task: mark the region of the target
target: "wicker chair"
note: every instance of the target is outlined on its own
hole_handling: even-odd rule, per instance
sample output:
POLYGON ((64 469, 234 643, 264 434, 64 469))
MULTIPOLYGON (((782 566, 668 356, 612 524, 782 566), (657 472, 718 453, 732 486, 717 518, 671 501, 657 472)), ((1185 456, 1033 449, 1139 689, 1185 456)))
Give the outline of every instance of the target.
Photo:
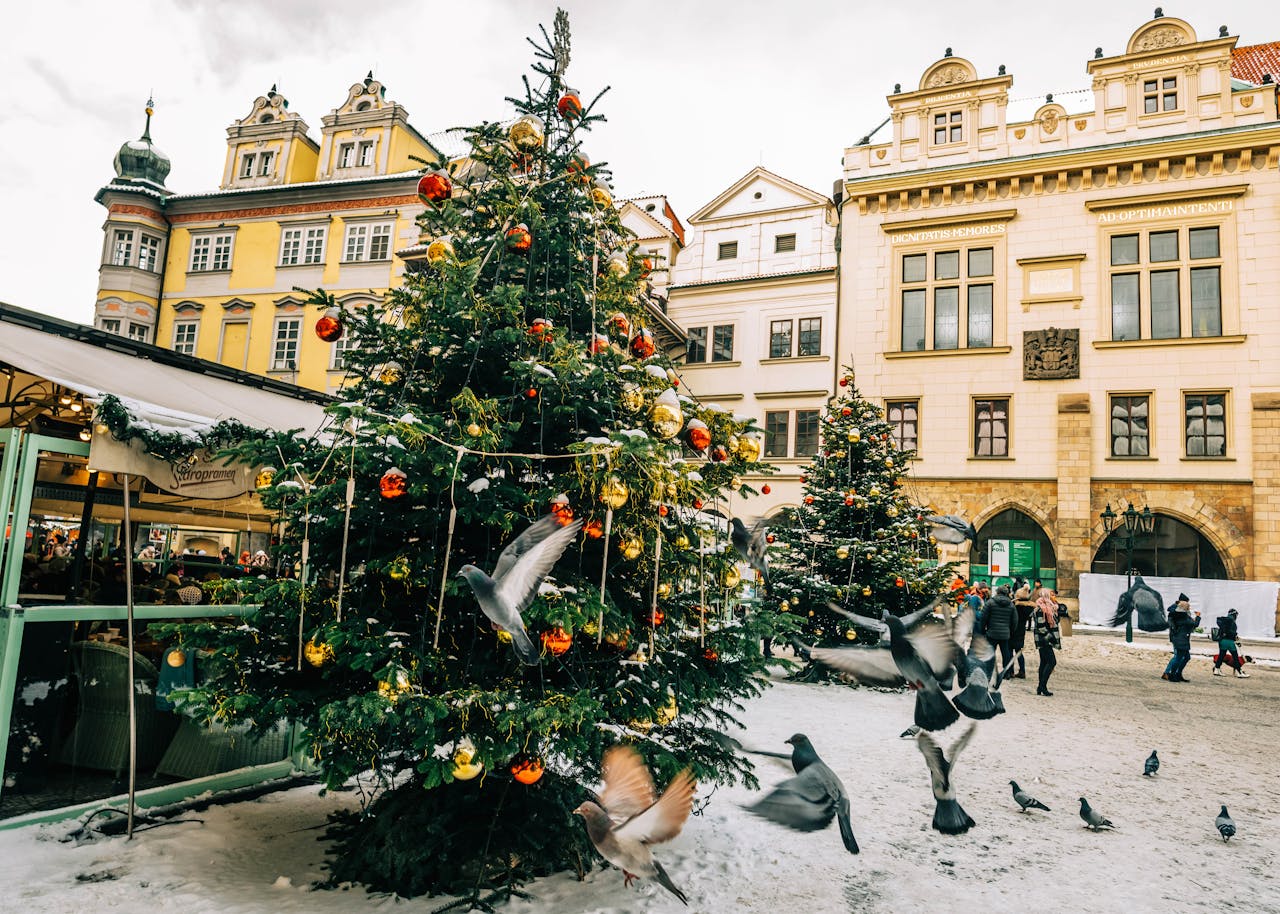
POLYGON ((291 728, 286 724, 281 723, 260 738, 251 737, 244 726, 227 727, 215 722, 206 727, 184 718, 156 770, 159 774, 188 779, 217 774, 245 767, 282 761, 289 755, 291 728))
POLYGON ((158 677, 155 667, 145 658, 134 654, 135 676, 132 690, 128 683, 128 648, 105 642, 79 642, 72 646, 72 661, 79 683, 79 712, 74 728, 62 745, 58 761, 68 765, 111 771, 119 779, 129 762, 129 696, 131 692, 137 720, 137 766, 139 770, 149 769, 156 764, 172 736, 177 724, 175 717, 156 708, 155 693, 158 677))

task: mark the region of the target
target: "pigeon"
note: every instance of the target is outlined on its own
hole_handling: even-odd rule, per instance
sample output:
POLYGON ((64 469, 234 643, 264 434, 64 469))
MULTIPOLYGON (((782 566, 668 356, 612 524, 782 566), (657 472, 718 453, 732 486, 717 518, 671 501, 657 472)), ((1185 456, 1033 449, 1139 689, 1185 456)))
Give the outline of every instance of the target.
POLYGON ((1028 794, 1020 788, 1016 781, 1010 780, 1009 782, 1015 802, 1021 807, 1021 811, 1025 813, 1029 809, 1039 809, 1045 811, 1050 811, 1049 807, 1028 794))
POLYGON ((1086 826, 1095 832, 1103 828, 1114 829, 1115 827, 1110 821, 1104 817, 1091 807, 1086 798, 1080 797, 1080 809, 1079 814, 1086 826))
POLYGON ((763 522, 758 522, 749 532, 739 518, 733 517, 730 522, 730 540, 740 557, 761 574, 767 594, 770 584, 767 553, 767 529, 763 522))
POLYGON ((837 819, 842 841, 851 854, 860 853, 851 825, 849 800, 843 784, 831 769, 820 759, 807 736, 797 733, 785 741, 793 746, 791 758, 795 776, 782 782, 757 803, 747 808, 750 812, 799 831, 818 831, 829 825, 833 817, 837 819))
POLYGON ((974 634, 967 660, 969 668, 967 685, 954 697, 953 702, 958 710, 966 716, 976 720, 986 720, 1005 712, 1003 698, 999 690, 1004 678, 1015 662, 1016 656, 1012 657, 993 685, 988 677, 986 665, 993 659, 996 651, 987 638, 974 634))
POLYGON ((973 542, 977 541, 977 532, 971 523, 959 516, 950 515, 930 515, 925 518, 926 522, 932 525, 931 534, 938 542, 954 545, 959 545, 967 539, 973 542))
POLYGON ((1220 812, 1214 821, 1216 826, 1225 843, 1236 834, 1236 826, 1229 814, 1226 806, 1222 804, 1220 812))
POLYGON ((1157 773, 1160 766, 1160 762, 1158 758, 1156 750, 1153 749, 1152 754, 1145 760, 1143 775, 1149 777, 1157 773))
POLYGON ((936 803, 935 813, 932 824, 933 828, 946 834, 956 835, 965 833, 976 824, 955 799, 955 791, 950 777, 959 754, 967 744, 977 725, 971 724, 951 746, 951 760, 947 759, 942 749, 924 730, 916 735, 917 747, 924 757, 930 772, 932 790, 936 803))
POLYGON ((1110 624, 1113 628, 1123 625, 1130 620, 1132 613, 1136 611, 1138 615, 1137 626, 1141 631, 1154 632, 1168 630, 1169 624, 1161 594, 1145 583, 1141 575, 1137 575, 1128 590, 1120 595, 1115 614, 1110 624))
POLYGON ((562 526, 555 515, 547 515, 531 525, 505 548, 499 556, 492 578, 472 564, 462 565, 457 574, 469 584, 483 612, 496 630, 504 631, 511 635, 513 647, 520 661, 527 665, 539 664, 539 652, 527 633, 521 615, 532 600, 539 586, 582 527, 581 520, 562 526))
POLYGON ((899 736, 899 738, 914 738, 919 733, 921 728, 915 725, 912 725, 902 732, 899 736))
POLYGON ((671 840, 679 834, 690 814, 696 785, 690 770, 686 768, 676 775, 660 798, 656 799, 653 781, 639 753, 629 746, 615 746, 605 753, 602 766, 604 786, 599 798, 600 804, 590 801, 582 802, 572 813, 583 817, 589 839, 603 858, 623 870, 625 887, 638 877, 653 877, 684 904, 688 904, 686 895, 674 885, 660 863, 653 857, 649 846, 671 840))
POLYGON ((956 645, 944 627, 935 625, 919 625, 909 635, 903 622, 918 618, 922 620, 926 609, 930 611, 944 598, 939 596, 928 607, 903 620, 889 615, 884 621, 890 632, 890 647, 813 648, 809 650, 814 659, 836 670, 847 673, 860 680, 878 684, 895 685, 906 684, 916 692, 914 722, 924 730, 935 731, 944 729, 959 719, 959 713, 939 685, 938 678, 946 675, 955 661, 956 645))

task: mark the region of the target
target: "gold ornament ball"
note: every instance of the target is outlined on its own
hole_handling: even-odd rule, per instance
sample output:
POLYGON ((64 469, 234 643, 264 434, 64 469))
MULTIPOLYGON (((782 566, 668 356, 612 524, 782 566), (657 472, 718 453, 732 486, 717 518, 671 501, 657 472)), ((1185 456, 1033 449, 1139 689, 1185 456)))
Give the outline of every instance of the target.
POLYGON ((790 611, 790 602, 784 599, 781 603, 779 608, 781 612, 786 613, 790 611))
POLYGON ((860 441, 861 437, 859 429, 851 429, 847 436, 847 440, 852 443, 856 443, 860 441))
POLYGON ((668 499, 675 499, 678 494, 678 488, 675 482, 668 482, 665 487, 665 492, 668 499))
POLYGON ((481 435, 482 429, 480 425, 476 423, 471 423, 467 425, 466 430, 467 434, 472 437, 477 437, 481 435))
POLYGON ((872 590, 870 586, 864 586, 862 590, 862 596, 872 596, 872 590))
POLYGON ((634 412, 639 410, 644 404, 644 398, 642 390, 638 385, 630 384, 623 388, 620 397, 622 406, 629 411, 634 412))
POLYGON ((626 484, 616 476, 610 476, 602 487, 599 497, 600 502, 610 509, 619 509, 626 503, 629 497, 629 490, 626 484))
POLYGON ((304 645, 303 652, 304 659, 312 666, 318 668, 322 667, 333 661, 336 655, 331 646, 327 643, 313 638, 304 645))
POLYGON ((410 573, 410 566, 408 560, 402 556, 394 559, 388 569, 388 576, 395 581, 403 581, 409 577, 410 573))
POLYGON ((723 587, 730 589, 737 587, 741 580, 740 575, 736 568, 731 566, 724 571, 721 576, 720 582, 723 587))
POLYGON ((657 593, 658 597, 663 599, 667 598, 671 595, 672 589, 671 585, 665 582, 660 584, 657 589, 657 593))
POLYGON ((379 694, 393 702, 402 694, 408 691, 412 687, 407 671, 401 669, 395 671, 391 681, 379 681, 378 686, 379 694))
POLYGON ((175 648, 168 653, 166 657, 167 664, 172 667, 181 667, 185 665, 187 660, 187 654, 180 648, 175 648))
POLYGON ((854 629, 850 628, 851 629, 847 629, 845 635, 847 640, 852 641, 856 640, 857 634, 854 629))
POLYGON ((678 707, 674 696, 669 696, 667 703, 657 711, 656 722, 659 726, 665 726, 675 721, 678 715, 678 707))
POLYGON ((688 549, 690 546, 690 541, 687 535, 681 533, 676 537, 674 542, 676 547, 680 549, 688 549))
POLYGON ((735 476, 730 479, 729 486, 731 490, 736 491, 740 489, 743 483, 742 478, 735 476))
POLYGON ((402 366, 394 360, 385 364, 378 373, 378 379, 381 383, 389 385, 397 383, 402 376, 402 366))
POLYGON ((673 406, 667 403, 659 402, 654 404, 649 414, 649 420, 654 430, 661 438, 670 439, 676 436, 683 426, 683 416, 678 406, 673 406))
POLYGON ((621 539, 619 543, 619 549, 624 558, 629 560, 633 560, 639 557, 643 550, 643 542, 639 537, 633 536, 626 536, 621 539))
POLYGON ((890 468, 894 467, 895 463, 893 457, 886 457, 885 462, 886 467, 890 468))
POLYGON ((476 752, 473 747, 466 745, 458 748, 453 755, 454 768, 452 773, 455 780, 466 781, 472 780, 484 770, 484 762, 476 760, 476 752))
POLYGON ((899 516, 899 509, 895 506, 890 506, 886 511, 887 515, 892 518, 895 518, 899 516))
POLYGON ((868 497, 879 497, 881 494, 879 487, 873 485, 868 492, 868 497))
POLYGON ((837 558, 843 560, 848 558, 850 553, 848 546, 839 546, 836 551, 837 558))
POLYGON ((843 459, 846 455, 846 451, 842 450, 837 450, 834 455, 836 458, 843 459))
POLYGON ((745 435, 738 439, 736 451, 738 457, 748 463, 755 462, 759 459, 762 453, 763 446, 761 440, 755 436, 745 435))
POLYGON ((613 206, 613 199, 607 185, 598 181, 592 189, 590 193, 593 203, 600 208, 607 208, 613 206))
POLYGON ((544 137, 544 125, 540 118, 532 115, 524 115, 512 124, 508 131, 508 136, 513 145, 522 152, 530 152, 538 149, 543 145, 544 137))
POLYGON ((456 253, 451 241, 447 238, 436 238, 427 246, 426 257, 428 264, 432 266, 438 266, 443 263, 456 260, 456 253))
POLYGON ((275 469, 271 467, 263 467, 257 474, 255 480, 255 488, 260 490, 271 487, 274 481, 275 469))
POLYGON ((816 525, 820 528, 824 528, 826 525, 826 519, 819 519, 816 525))

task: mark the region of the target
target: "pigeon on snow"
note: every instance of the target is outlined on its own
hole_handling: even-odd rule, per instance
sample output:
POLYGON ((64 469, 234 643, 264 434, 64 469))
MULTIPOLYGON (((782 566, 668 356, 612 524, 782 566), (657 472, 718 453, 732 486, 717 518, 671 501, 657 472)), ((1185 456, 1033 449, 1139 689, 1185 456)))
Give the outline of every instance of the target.
POLYGON ((933 828, 946 834, 963 834, 976 824, 955 799, 955 792, 951 777, 957 757, 967 744, 977 725, 971 724, 951 746, 951 759, 947 759, 942 748, 923 730, 916 735, 917 747, 924 757, 930 772, 932 790, 936 803, 935 813, 932 824, 933 828))
POLYGON ((956 644, 942 626, 920 625, 909 633, 903 622, 919 617, 942 600, 941 596, 928 606, 904 620, 889 615, 884 621, 890 632, 890 647, 887 651, 880 647, 814 648, 809 650, 814 659, 836 670, 847 673, 862 681, 888 685, 908 684, 916 693, 914 723, 925 730, 936 731, 944 729, 959 719, 959 713, 939 685, 939 677, 945 676, 954 664, 956 644))
POLYGON ((740 557, 761 574, 767 592, 770 585, 767 555, 767 528, 763 522, 757 522, 749 532, 740 519, 733 517, 730 522, 730 540, 740 557))
POLYGON ((1011 787, 1013 798, 1017 804, 1021 807, 1021 811, 1025 813, 1029 809, 1039 809, 1045 811, 1050 811, 1049 807, 1028 794, 1020 788, 1016 781, 1010 779, 1009 783, 1011 787))
POLYGON ((1219 815, 1215 818, 1215 824, 1217 829, 1225 842, 1236 834, 1236 826, 1229 814, 1226 806, 1222 805, 1219 815))
POLYGON ((1079 814, 1086 826, 1095 832, 1103 828, 1114 829, 1114 824, 1091 807, 1086 798, 1081 797, 1079 801, 1081 803, 1079 814))
POLYGON ((1157 773, 1160 766, 1160 762, 1157 755, 1157 751, 1153 749, 1152 754, 1145 760, 1143 775, 1149 777, 1157 773))
POLYGON ((499 556, 492 578, 472 564, 462 565, 457 574, 469 584, 483 612, 495 629, 508 632, 512 637, 512 644, 519 659, 528 666, 539 663, 539 651, 527 634, 521 614, 532 600, 539 586, 582 527, 581 519, 562 527, 554 515, 547 515, 530 526, 506 547, 499 556))
POLYGON ((924 520, 932 525, 931 534, 939 542, 954 545, 959 545, 967 539, 976 543, 977 532, 971 523, 958 515, 950 514, 946 515, 929 515, 924 520))
POLYGON ((629 746, 615 746, 606 752, 603 761, 603 789, 600 795, 600 805, 590 801, 583 802, 572 813, 583 817, 589 839, 603 858, 623 870, 626 887, 637 877, 655 877, 661 885, 687 905, 687 896, 674 885, 661 865, 652 855, 650 845, 670 841, 679 834, 690 814, 696 785, 688 768, 676 775, 660 798, 655 799, 655 788, 648 770, 638 752, 629 746))
POLYGON ((748 810, 779 824, 801 831, 815 831, 827 827, 834 816, 837 820, 843 843, 850 853, 857 854, 859 850, 851 825, 849 800, 842 783, 832 770, 820 759, 806 735, 797 733, 785 741, 793 746, 791 758, 796 775, 782 782, 748 810))

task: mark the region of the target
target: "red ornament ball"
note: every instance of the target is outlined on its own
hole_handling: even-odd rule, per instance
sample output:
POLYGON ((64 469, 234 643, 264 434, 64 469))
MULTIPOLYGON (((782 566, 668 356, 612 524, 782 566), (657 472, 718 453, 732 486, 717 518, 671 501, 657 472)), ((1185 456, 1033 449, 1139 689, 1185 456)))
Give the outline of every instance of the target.
POLYGON ((846 506, 852 506, 854 503, 854 497, 850 495, 845 497, 844 502, 846 506))
POLYGON ((661 626, 665 620, 665 614, 662 609, 655 607, 652 612, 651 617, 651 624, 655 627, 661 626))
POLYGON ((585 184, 589 184, 592 180, 587 171, 590 165, 589 160, 584 154, 579 153, 573 155, 566 167, 566 171, 579 183, 585 184))
POLYGON ((559 526, 565 526, 572 522, 574 516, 572 507, 569 503, 568 496, 561 495, 552 500, 550 509, 559 526))
POLYGON ((531 323, 527 333, 531 336, 541 336, 545 338, 548 333, 553 329, 553 325, 551 321, 545 318, 535 318, 531 323))
POLYGON ((767 483, 761 486, 761 494, 767 495, 771 493, 771 488, 767 483))
POLYGON ((839 380, 839 385, 842 387, 847 387, 849 383, 849 379, 846 375, 839 380))
POLYGON ((530 399, 536 399, 538 396, 538 391, 534 388, 530 388, 526 390, 526 397, 530 399))
POLYGON ((568 121, 574 121, 583 114, 583 107, 579 96, 573 89, 566 89, 565 94, 561 96, 557 103, 557 110, 561 117, 568 121))
POLYGON ((451 179, 444 171, 437 170, 423 175, 419 180, 417 186, 417 192, 420 200, 427 205, 435 205, 443 202, 451 197, 453 187, 451 179))
POLYGON ((526 253, 530 250, 532 243, 532 235, 526 224, 521 223, 507 230, 505 236, 507 249, 517 253, 526 253))
POLYGON ((534 756, 521 755, 512 760, 510 767, 511 774, 517 782, 526 785, 531 785, 540 780, 544 773, 544 765, 541 760, 534 756))
POLYGON ((630 347, 633 354, 638 358, 647 358, 653 355, 655 351, 655 345, 653 336, 651 332, 642 327, 630 341, 630 347))
POLYGON ((895 586, 900 588, 905 586, 905 582, 903 578, 899 576, 895 580, 895 586))
POLYGON ((603 525, 601 521, 597 519, 589 521, 584 528, 585 533, 589 538, 596 539, 603 537, 603 525))
POLYGON ((407 474, 395 467, 386 470, 379 481, 379 490, 382 497, 389 500, 399 498, 407 493, 407 474))
POLYGON ((691 448, 696 451, 703 451, 711 444, 711 432, 705 425, 699 421, 695 420, 689 424, 686 433, 686 440, 691 448))
POLYGON ((542 632, 541 639, 546 650, 553 656, 559 656, 568 651, 572 644, 572 635, 558 626, 552 629, 542 632))
POLYGON ((341 314, 338 308, 328 308, 316 322, 315 329, 316 335, 324 342, 335 342, 342 338, 344 330, 341 314))
POLYGON ((625 337, 629 336, 631 328, 631 323, 624 313, 618 312, 609 317, 609 329, 620 336, 625 337))
POLYGON ((773 544, 776 540, 776 536, 770 533, 766 535, 766 543, 773 544))
POLYGON ((713 647, 707 647, 703 653, 703 658, 709 662, 714 663, 720 659, 718 653, 713 647))
POLYGON ((693 506, 696 510, 700 510, 703 506, 703 501, 699 498, 695 498, 693 501, 693 506))
POLYGON ((643 279, 647 279, 653 271, 653 263, 652 259, 648 257, 644 257, 641 261, 641 268, 640 277, 643 279))
POLYGON ((658 515, 665 518, 668 514, 668 509, 666 505, 659 505, 658 510, 658 515))
POLYGON ((851 408, 846 406, 841 410, 842 416, 846 417, 850 416, 852 412, 851 408))
POLYGON ((814 497, 811 495, 806 495, 803 500, 806 505, 810 505, 814 503, 814 497))
POLYGON ((607 351, 610 346, 610 341, 606 336, 599 334, 594 334, 588 346, 588 352, 592 355, 596 355, 607 351))
POLYGON ((729 458, 728 449, 721 445, 719 445, 712 449, 710 456, 714 462, 723 462, 729 458))

